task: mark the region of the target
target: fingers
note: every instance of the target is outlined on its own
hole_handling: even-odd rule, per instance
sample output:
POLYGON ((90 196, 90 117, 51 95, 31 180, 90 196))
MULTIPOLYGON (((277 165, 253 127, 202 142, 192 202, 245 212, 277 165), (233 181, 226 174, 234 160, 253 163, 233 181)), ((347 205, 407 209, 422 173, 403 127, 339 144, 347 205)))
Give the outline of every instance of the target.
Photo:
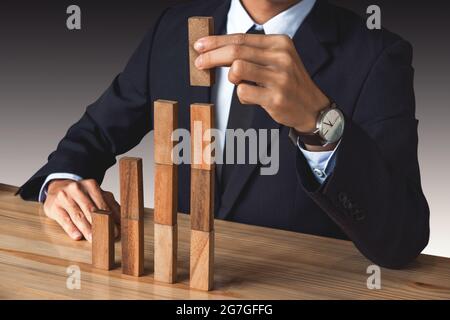
MULTIPOLYGON (((44 211, 48 217, 58 222, 68 235, 75 240, 81 240, 83 237, 90 242, 92 241, 92 214, 97 208, 101 210, 111 211, 117 225, 120 224, 120 206, 115 200, 112 193, 102 191, 95 180, 87 180, 77 181, 65 180, 60 182, 56 181, 52 183, 52 187, 49 191, 44 206, 44 211)), ((115 229, 116 237, 120 232, 116 225, 115 229)))
POLYGON ((101 190, 101 189, 95 180, 83 180, 82 183, 83 187, 87 193, 90 198, 95 204, 94 206, 102 210, 111 211, 113 218, 115 222, 115 227, 114 229, 116 239, 120 233, 117 226, 120 225, 120 207, 116 200, 111 192, 106 192, 101 190))
POLYGON ((207 69, 222 66, 229 66, 236 60, 243 60, 255 63, 261 65, 266 65, 270 64, 271 58, 273 55, 271 52, 262 50, 261 49, 243 45, 228 45, 226 46, 217 48, 202 54, 196 59, 195 64, 198 69, 207 69))
POLYGON ((216 49, 222 47, 230 45, 242 45, 265 49, 270 48, 280 48, 291 45, 292 41, 288 36, 284 35, 272 35, 250 34, 229 34, 231 35, 210 36, 199 39, 194 45, 194 49, 201 53, 216 49))
POLYGON ((85 215, 78 205, 71 196, 64 195, 62 192, 60 198, 60 203, 62 207, 68 214, 73 223, 82 234, 87 241, 92 242, 92 232, 91 223, 87 219, 85 215))
POLYGON ((116 240, 120 235, 120 227, 121 217, 120 206, 115 199, 113 194, 111 192, 107 192, 103 191, 102 193, 105 200, 107 204, 111 210, 113 218, 115 222, 114 231, 116 240))
POLYGON ((92 212, 96 210, 96 206, 90 197, 83 191, 81 186, 77 183, 74 183, 68 187, 70 191, 70 194, 73 199, 82 211, 89 222, 91 225, 92 223, 92 212))
POLYGON ((114 220, 116 224, 120 225, 120 206, 116 200, 115 201, 114 195, 110 192, 104 192, 103 190, 103 197, 105 200, 112 213, 114 220))
POLYGON ((92 179, 88 179, 90 180, 82 180, 81 183, 83 187, 98 209, 107 211, 111 210, 107 204, 103 197, 102 191, 96 181, 92 179))
POLYGON ((258 86, 245 83, 240 83, 237 88, 237 94, 239 99, 242 104, 252 104, 259 105, 263 107, 268 105, 269 101, 270 94, 269 93, 269 89, 258 86))
POLYGON ((270 87, 276 77, 275 72, 268 68, 242 60, 237 60, 233 62, 233 63, 229 71, 228 76, 229 81, 236 85, 244 81, 250 82, 257 83, 261 86, 266 87, 270 87))
POLYGON ((216 36, 208 37, 198 40, 206 46, 199 51, 200 54, 195 61, 195 64, 198 69, 208 69, 218 67, 231 66, 235 60, 242 60, 263 66, 269 67, 275 70, 281 69, 286 70, 291 69, 297 55, 295 47, 289 37, 284 35, 272 35, 268 36, 256 35, 231 35, 227 36, 216 36))
POLYGON ((55 207, 54 209, 53 207, 53 213, 49 217, 56 221, 59 224, 69 237, 76 241, 77 241, 81 240, 83 236, 82 234, 75 225, 72 221, 72 220, 68 214, 63 208, 59 207, 55 207))

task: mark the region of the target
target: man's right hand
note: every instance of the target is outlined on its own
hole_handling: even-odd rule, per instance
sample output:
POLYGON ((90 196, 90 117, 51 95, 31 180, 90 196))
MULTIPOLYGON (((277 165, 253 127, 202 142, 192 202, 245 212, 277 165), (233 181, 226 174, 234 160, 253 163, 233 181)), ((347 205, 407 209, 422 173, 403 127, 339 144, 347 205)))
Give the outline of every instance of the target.
MULTIPOLYGON (((44 203, 44 212, 50 218, 56 221, 73 240, 81 240, 83 237, 90 242, 92 241, 92 213, 97 209, 111 211, 115 220, 117 225, 120 223, 120 207, 114 198, 113 194, 110 192, 103 191, 94 179, 77 181, 69 180, 55 180, 51 181, 48 187, 47 197, 44 203)), ((116 228, 116 236, 119 230, 116 228)))

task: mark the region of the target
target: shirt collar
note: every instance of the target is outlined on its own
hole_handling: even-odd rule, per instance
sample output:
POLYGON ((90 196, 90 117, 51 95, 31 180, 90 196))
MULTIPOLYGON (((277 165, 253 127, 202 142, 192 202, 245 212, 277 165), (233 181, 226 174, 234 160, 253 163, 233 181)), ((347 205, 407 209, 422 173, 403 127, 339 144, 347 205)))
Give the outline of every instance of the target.
POLYGON ((255 23, 243 6, 240 0, 232 0, 231 3, 227 18, 227 34, 240 33, 245 33, 256 24, 257 29, 263 27, 266 34, 283 34, 287 35, 291 38, 293 38, 298 29, 313 8, 316 0, 303 0, 272 18, 261 26, 255 23))

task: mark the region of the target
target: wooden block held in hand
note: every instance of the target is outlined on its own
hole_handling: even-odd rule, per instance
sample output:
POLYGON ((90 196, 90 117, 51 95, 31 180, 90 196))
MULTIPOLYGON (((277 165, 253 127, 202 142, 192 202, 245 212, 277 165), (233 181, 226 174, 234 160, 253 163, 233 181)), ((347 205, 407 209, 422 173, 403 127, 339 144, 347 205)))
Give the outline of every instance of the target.
POLYGON ((154 210, 154 222, 158 224, 173 226, 177 224, 177 213, 178 205, 177 207, 178 191, 178 168, 173 165, 169 165, 155 164, 155 169, 154 210))
POLYGON ((121 215, 123 219, 131 219, 138 220, 143 219, 144 206, 143 193, 142 159, 136 158, 125 157, 121 159, 119 164, 120 168, 120 187, 121 209, 121 215))
POLYGON ((173 148, 175 144, 172 140, 172 132, 178 128, 178 104, 176 101, 160 100, 154 101, 154 155, 156 164, 164 164, 169 165, 173 164, 172 158, 173 148))
POLYGON ((214 129, 214 114, 213 110, 214 106, 211 104, 201 104, 197 103, 191 105, 190 113, 191 117, 190 126, 191 124, 191 168, 207 170, 212 170, 214 166, 214 160, 211 148, 212 137, 212 133, 210 129, 214 129))
POLYGON ((203 37, 210 36, 214 34, 214 21, 212 17, 192 17, 188 19, 189 45, 190 73, 190 82, 191 86, 201 86, 210 87, 214 84, 215 80, 215 69, 201 70, 197 69, 195 65, 195 60, 199 55, 196 50, 194 50, 193 46, 196 41, 203 37))
POLYGON ((144 220, 122 219, 121 222, 121 232, 122 254, 122 272, 125 274, 137 277, 141 276, 144 272, 144 220))
POLYGON ((215 183, 214 181, 215 177, 214 170, 210 171, 191 168, 191 192, 190 209, 191 229, 201 231, 209 232, 213 230, 214 226, 214 187, 215 183))
POLYGON ((190 262, 190 287, 196 289, 208 291, 213 289, 214 269, 214 232, 207 232, 191 230, 190 262))
POLYGON ((98 210, 92 213, 92 264, 95 268, 103 270, 111 270, 114 266, 115 261, 114 248, 115 239, 114 234, 114 223, 112 215, 109 211, 104 211, 98 210))
POLYGON ((154 280, 167 283, 175 283, 177 278, 177 249, 178 245, 177 242, 178 234, 177 225, 172 226, 156 224, 155 222, 154 229, 154 246, 155 250, 154 255, 154 280))

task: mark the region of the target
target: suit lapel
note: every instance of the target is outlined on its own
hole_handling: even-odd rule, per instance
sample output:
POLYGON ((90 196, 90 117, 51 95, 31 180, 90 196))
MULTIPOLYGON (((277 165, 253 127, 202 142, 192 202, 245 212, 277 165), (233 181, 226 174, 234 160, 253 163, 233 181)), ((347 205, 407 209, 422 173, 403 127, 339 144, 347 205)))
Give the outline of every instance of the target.
POLYGON ((293 39, 294 44, 301 58, 303 63, 311 78, 313 78, 317 73, 331 58, 330 54, 327 48, 327 44, 333 43, 337 41, 337 28, 331 8, 325 1, 318 0, 314 8, 302 24, 293 39))
MULTIPOLYGON (((319 0, 309 15, 302 24, 293 39, 296 48, 307 70, 312 78, 316 75, 319 70, 327 63, 330 58, 329 52, 323 44, 336 41, 336 29, 330 8, 325 2, 319 0)), ((227 188, 222 192, 221 203, 217 217, 225 220, 229 215, 240 194, 252 175, 256 169, 260 167, 260 164, 242 165, 235 167, 227 188)), ((281 126, 277 123, 260 107, 255 107, 254 117, 252 123, 252 128, 257 129, 279 129, 281 126)))

